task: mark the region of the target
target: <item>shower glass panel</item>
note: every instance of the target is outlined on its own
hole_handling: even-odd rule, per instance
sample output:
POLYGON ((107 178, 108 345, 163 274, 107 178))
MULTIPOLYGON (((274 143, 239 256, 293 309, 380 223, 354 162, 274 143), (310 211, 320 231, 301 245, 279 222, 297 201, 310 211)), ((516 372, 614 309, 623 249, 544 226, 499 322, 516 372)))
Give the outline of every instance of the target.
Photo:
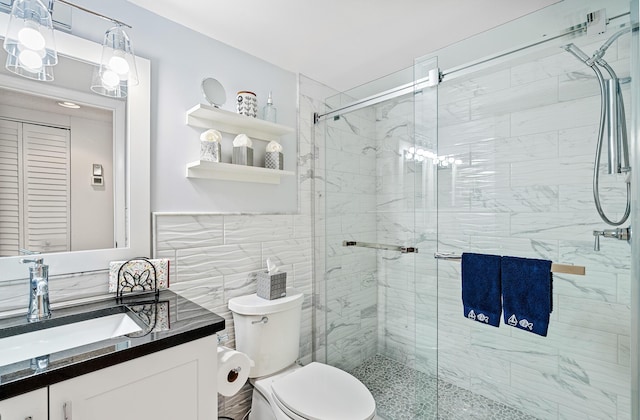
MULTIPOLYGON (((417 59, 413 68, 326 99, 322 156, 325 209, 324 285, 326 362, 347 370, 368 386, 376 400, 378 414, 384 419, 498 419, 521 420, 599 419, 632 420, 632 373, 637 366, 632 317, 638 303, 629 297, 638 276, 631 268, 631 248, 626 241, 603 236, 599 250, 594 250, 594 233, 610 228, 599 216, 593 202, 592 175, 600 121, 600 86, 592 70, 563 47, 570 43, 591 56, 616 32, 629 27, 628 3, 618 0, 593 2, 593 9, 607 7, 607 32, 588 35, 581 24, 568 28, 555 17, 572 16, 584 23, 584 3, 567 0, 540 12, 439 50, 433 55, 417 59), (502 323, 496 328, 465 318, 462 307, 460 261, 436 259, 433 254, 468 252, 539 259, 586 267, 586 275, 553 273, 552 312, 546 337, 502 323), (545 37, 523 32, 556 21, 556 29, 545 27, 545 37), (418 254, 386 249, 390 246, 417 247, 418 254), (441 83, 434 86, 433 70, 440 67, 441 83)), ((625 33, 611 42, 605 57, 619 78, 628 126, 634 124, 630 167, 639 167, 637 151, 637 104, 636 57, 631 57, 631 33, 625 33)), ((604 213, 617 220, 625 213, 627 174, 606 174, 607 151, 600 162, 599 194, 604 213)))
MULTIPOLYGON (((416 234, 416 215, 421 214, 419 223, 424 224, 423 210, 426 202, 432 206, 431 214, 435 216, 435 206, 432 201, 435 171, 422 171, 414 131, 414 114, 418 97, 422 107, 427 107, 427 98, 435 102, 428 107, 435 111, 437 95, 422 95, 414 93, 412 68, 327 99, 329 111, 352 105, 325 118, 324 174, 326 186, 325 204, 326 248, 326 362, 352 373, 370 389, 376 401, 378 415, 385 419, 436 418, 436 333, 434 329, 421 331, 421 337, 416 337, 417 317, 432 319, 436 316, 436 305, 423 303, 416 296, 416 272, 423 273, 426 267, 415 269, 420 259, 427 257, 420 248, 422 244, 416 234), (419 252, 402 252, 394 247, 417 248, 419 252), (405 87, 390 93, 384 86, 405 87), (424 190, 426 182, 431 190, 428 201, 424 190), (416 345, 425 350, 420 356, 416 356, 416 345), (345 241, 356 244, 345 247, 345 241)), ((435 301, 435 297, 422 294, 420 298, 435 301)), ((435 235, 431 235, 431 243, 434 248, 435 235)), ((429 150, 435 150, 435 144, 429 144, 429 150)))
MULTIPOLYGON (((437 251, 458 254, 469 252, 540 259, 586 267, 586 276, 553 273, 552 311, 546 338, 511 326, 502 320, 498 329, 464 317, 461 299, 461 262, 437 259, 437 316, 417 325, 417 331, 435 329, 438 336, 438 409, 440 418, 453 420, 470 418, 539 419, 630 419, 630 308, 631 248, 626 241, 602 238, 599 251, 594 250, 594 231, 609 228, 600 218, 593 203, 592 176, 600 118, 600 86, 592 70, 561 47, 571 42, 590 55, 618 30, 629 26, 628 14, 610 20, 606 34, 586 36, 582 31, 493 59, 445 70, 438 91, 438 156, 445 156, 450 165, 437 167, 437 251)), ((605 212, 619 218, 624 212, 626 200, 625 174, 606 175, 606 151, 600 166, 600 195, 605 212)), ((607 51, 607 60, 619 76, 625 103, 630 104, 631 85, 630 76, 630 37, 628 33, 616 39, 607 51)), ((416 113, 416 139, 421 137, 422 118, 416 113)), ((627 121, 631 121, 631 106, 626 108, 627 121)), ((428 291, 433 285, 417 285, 428 291)), ((437 51, 442 64, 443 51, 437 51)))

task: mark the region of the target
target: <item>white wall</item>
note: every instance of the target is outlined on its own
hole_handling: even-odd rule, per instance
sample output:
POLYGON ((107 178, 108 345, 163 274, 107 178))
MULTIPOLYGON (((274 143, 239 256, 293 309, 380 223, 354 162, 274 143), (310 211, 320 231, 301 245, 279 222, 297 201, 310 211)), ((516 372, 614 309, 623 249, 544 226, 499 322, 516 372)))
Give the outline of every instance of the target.
POLYGON ((71 226, 71 245, 73 251, 92 249, 114 248, 114 241, 113 140, 112 122, 91 120, 71 117, 71 226), (100 186, 91 185, 92 164, 102 164, 104 184, 100 186))
MULTIPOLYGON (((263 212, 296 212, 298 207, 296 177, 284 177, 281 185, 271 185, 212 180, 190 179, 185 178, 185 165, 199 158, 199 135, 202 130, 185 125, 185 111, 202 102, 206 103, 199 88, 204 77, 213 77, 219 80, 226 90, 227 100, 222 109, 235 111, 235 93, 241 90, 251 90, 257 94, 260 108, 264 105, 269 91, 273 92, 274 104, 278 109, 278 122, 293 127, 297 126, 296 114, 297 92, 296 75, 137 7, 123 0, 105 2, 100 0, 84 0, 76 3, 133 25, 133 29, 127 30, 136 53, 151 60, 152 83, 151 88, 152 179, 151 204, 152 211, 263 212)), ((73 19, 73 33, 101 43, 104 32, 111 25, 100 19, 74 10, 73 19)), ((286 170, 295 170, 297 140, 295 134, 282 137, 286 170)), ((228 158, 233 137, 225 134, 223 142, 223 155, 228 158)), ((242 18, 237 16, 229 16, 229 20, 242 18)))

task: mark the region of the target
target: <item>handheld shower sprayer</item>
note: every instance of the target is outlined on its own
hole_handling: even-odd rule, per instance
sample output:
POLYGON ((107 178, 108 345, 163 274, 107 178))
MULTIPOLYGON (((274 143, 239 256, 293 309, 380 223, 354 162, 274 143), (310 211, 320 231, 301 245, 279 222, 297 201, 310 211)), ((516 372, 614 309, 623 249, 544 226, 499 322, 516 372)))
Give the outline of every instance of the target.
POLYGON ((628 27, 617 32, 606 41, 591 57, 572 43, 562 46, 563 49, 591 68, 595 74, 599 84, 601 96, 600 116, 593 174, 593 195, 596 208, 603 221, 611 226, 618 226, 626 222, 630 214, 631 206, 631 194, 630 177, 626 177, 626 186, 627 200, 624 215, 617 221, 609 219, 602 208, 600 200, 599 181, 599 169, 606 128, 607 128, 608 174, 618 174, 630 172, 627 132, 624 103, 619 80, 614 70, 603 58, 606 51, 619 37, 630 31, 628 27), (606 79, 600 68, 604 69, 610 78, 606 79))
POLYGON ((589 63, 591 58, 583 51, 574 44, 572 43, 568 43, 570 44, 563 45, 562 48, 573 55, 579 60, 590 66, 593 66, 593 63, 589 63))

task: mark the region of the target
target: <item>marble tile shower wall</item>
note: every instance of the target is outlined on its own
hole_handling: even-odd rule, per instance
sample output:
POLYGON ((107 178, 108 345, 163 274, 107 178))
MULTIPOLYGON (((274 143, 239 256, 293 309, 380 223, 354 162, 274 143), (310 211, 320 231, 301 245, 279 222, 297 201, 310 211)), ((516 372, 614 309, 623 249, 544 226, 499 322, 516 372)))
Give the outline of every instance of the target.
POLYGON ((325 280, 327 284, 326 307, 326 318, 327 362, 344 369, 351 370, 376 353, 378 320, 376 250, 341 246, 344 240, 376 242, 376 164, 377 148, 374 129, 375 116, 371 108, 348 113, 326 123, 324 164, 326 169, 324 183, 326 212, 324 216, 326 237, 325 250, 325 280))
POLYGON ((356 111, 326 123, 326 184, 316 178, 316 185, 325 185, 327 247, 325 276, 327 281, 328 329, 328 361, 350 371, 377 352, 412 367, 435 374, 437 355, 435 322, 437 303, 434 271, 435 263, 432 257, 435 241, 435 171, 424 177, 416 171, 416 164, 404 160, 403 152, 413 145, 413 100, 410 95, 370 109, 356 111), (421 247, 420 254, 403 254, 393 251, 377 251, 370 249, 341 247, 341 242, 346 239, 421 247), (420 305, 416 305, 416 286, 425 287, 426 291, 420 295, 420 305))
MULTIPOLYGON (((592 230, 606 228, 594 209, 591 196, 591 176, 599 111, 599 95, 596 81, 591 71, 568 54, 557 51, 532 62, 493 69, 441 84, 440 89, 438 154, 454 156, 464 162, 455 169, 438 169, 438 247, 440 251, 462 252, 470 251, 538 258, 586 266, 586 276, 554 275, 553 309, 548 336, 544 338, 509 327, 492 328, 463 319, 460 300, 460 265, 442 260, 438 266, 438 365, 440 378, 545 419, 578 419, 589 418, 626 420, 630 418, 629 336, 630 332, 630 248, 625 242, 603 241, 600 252, 594 252, 592 230)), ((603 199, 609 212, 624 209, 623 180, 603 176, 603 199)), ((607 58, 623 77, 628 74, 628 42, 621 38, 620 45, 608 52, 607 58)))
MULTIPOLYGON (((416 173, 414 163, 404 160, 404 155, 414 144, 414 95, 408 95, 381 104, 375 107, 376 119, 374 125, 377 143, 376 225, 378 242, 406 246, 416 246, 416 173)), ((377 255, 378 281, 378 353, 411 367, 415 367, 416 357, 416 307, 415 302, 416 274, 414 270, 417 262, 423 260, 424 254, 404 254, 394 251, 379 251, 377 255)))

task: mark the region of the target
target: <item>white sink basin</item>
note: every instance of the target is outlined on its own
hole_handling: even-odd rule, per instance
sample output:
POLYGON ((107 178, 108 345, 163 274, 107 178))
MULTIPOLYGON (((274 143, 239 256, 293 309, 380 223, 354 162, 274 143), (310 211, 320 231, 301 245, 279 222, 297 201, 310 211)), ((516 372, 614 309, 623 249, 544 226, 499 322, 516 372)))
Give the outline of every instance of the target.
POLYGON ((143 330, 127 313, 118 313, 90 319, 18 334, 6 337, 0 339, 0 366, 3 366, 44 355, 47 355, 104 340, 117 337, 143 330))

